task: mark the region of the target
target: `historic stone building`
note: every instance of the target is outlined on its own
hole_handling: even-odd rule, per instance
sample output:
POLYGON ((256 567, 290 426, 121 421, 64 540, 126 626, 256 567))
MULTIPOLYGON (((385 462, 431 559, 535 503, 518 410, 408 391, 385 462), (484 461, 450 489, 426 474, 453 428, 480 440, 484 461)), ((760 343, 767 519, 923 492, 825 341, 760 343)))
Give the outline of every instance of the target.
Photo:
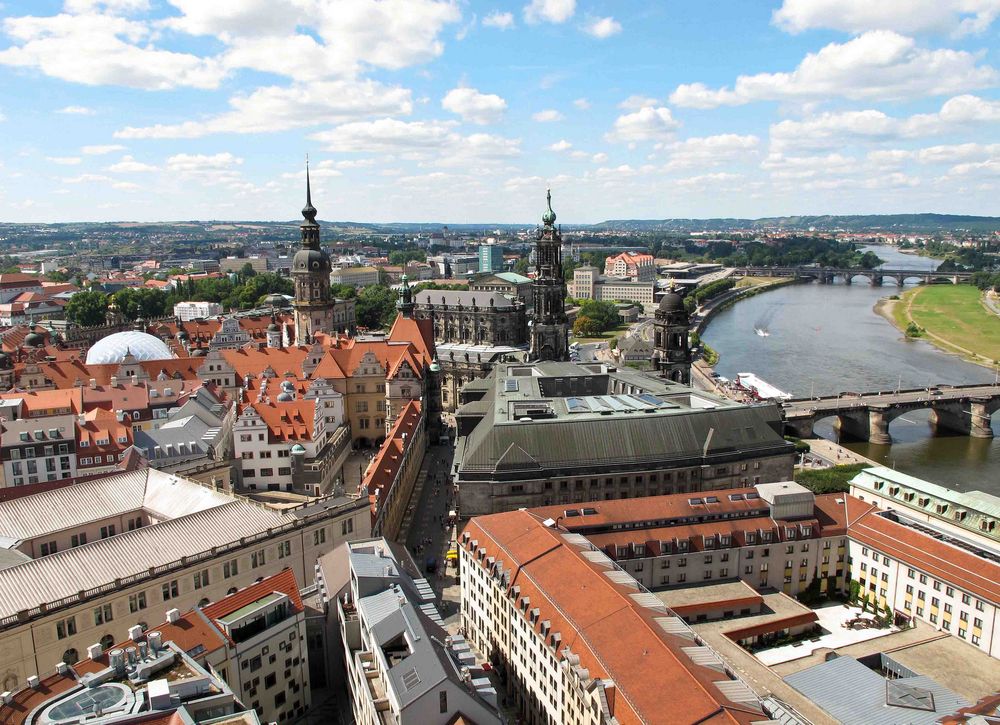
MULTIPOLYGON (((418 319, 429 320, 433 326, 435 343, 441 370, 441 405, 444 410, 453 411, 458 401, 458 392, 464 383, 486 376, 497 361, 509 359, 525 359, 528 340, 527 314, 524 303, 519 299, 489 291, 425 290, 417 294, 413 314, 418 319)), ((405 281, 401 295, 409 295, 409 288, 405 281)), ((401 306, 400 310, 405 316, 406 312, 401 306)))
POLYGON ((692 357, 689 341, 689 332, 690 322, 688 313, 684 306, 683 298, 672 289, 662 297, 655 313, 654 324, 654 351, 652 357, 653 366, 661 376, 686 385, 690 384, 692 357))
POLYGON ((329 255, 320 248, 320 228, 316 220, 317 210, 312 206, 309 176, 307 165, 307 200, 302 212, 305 221, 301 224, 301 246, 294 256, 292 266, 292 276, 294 280, 294 299, 295 345, 307 344, 314 332, 333 333, 336 329, 334 315, 335 301, 331 297, 330 278, 332 267, 329 255))
POLYGON ((565 310, 566 286, 563 274, 561 245, 562 241, 561 230, 555 226, 556 215, 551 206, 551 191, 547 195, 548 210, 543 214, 543 225, 538 233, 536 245, 536 273, 533 283, 533 307, 530 350, 532 359, 544 361, 552 360, 561 361, 568 359, 568 340, 569 324, 565 310))

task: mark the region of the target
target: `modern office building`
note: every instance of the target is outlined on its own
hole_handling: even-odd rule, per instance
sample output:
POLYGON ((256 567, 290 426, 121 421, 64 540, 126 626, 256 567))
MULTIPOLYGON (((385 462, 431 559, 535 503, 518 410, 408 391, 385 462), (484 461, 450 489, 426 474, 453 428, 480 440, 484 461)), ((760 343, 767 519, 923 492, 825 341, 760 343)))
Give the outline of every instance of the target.
POLYGON ((479 259, 479 266, 478 271, 481 273, 493 273, 502 272, 504 268, 503 250, 502 246, 495 244, 481 244, 478 249, 479 259))
POLYGON ((460 516, 467 517, 527 507, 563 503, 578 503, 680 492, 694 492, 791 480, 794 455, 792 446, 782 438, 779 410, 773 405, 744 405, 642 372, 597 363, 585 364, 549 362, 532 364, 502 363, 495 366, 487 378, 467 384, 461 391, 461 406, 456 413, 458 438, 452 474, 459 488, 460 516))
POLYGON ((327 603, 326 620, 331 631, 328 643, 339 648, 351 697, 355 722, 361 725, 383 725, 388 722, 403 725, 449 725, 456 723, 499 724, 496 692, 463 637, 448 634, 435 603, 435 594, 427 580, 418 576, 406 550, 393 547, 387 540, 379 538, 345 544, 321 559, 318 565, 318 583, 327 603))
POLYGON ((186 301, 175 304, 173 311, 175 317, 184 322, 193 320, 219 316, 223 313, 222 305, 214 302, 200 301, 186 301))

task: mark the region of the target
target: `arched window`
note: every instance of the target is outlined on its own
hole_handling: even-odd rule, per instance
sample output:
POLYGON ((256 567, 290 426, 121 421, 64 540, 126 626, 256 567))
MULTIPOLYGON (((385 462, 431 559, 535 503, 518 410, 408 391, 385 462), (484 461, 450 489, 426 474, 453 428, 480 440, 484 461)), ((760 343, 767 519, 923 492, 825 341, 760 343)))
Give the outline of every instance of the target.
POLYGON ((100 643, 102 650, 106 651, 112 648, 115 642, 114 637, 110 634, 106 634, 101 638, 100 643))
POLYGON ((198 603, 198 608, 203 608, 209 604, 210 604, 210 600, 207 598, 202 598, 198 603))
POLYGON ((227 592, 227 596, 230 595, 234 594, 239 590, 235 587, 231 587, 227 592))
POLYGON ((63 653, 62 661, 69 665, 76 664, 79 660, 79 656, 78 651, 74 648, 70 648, 63 653))

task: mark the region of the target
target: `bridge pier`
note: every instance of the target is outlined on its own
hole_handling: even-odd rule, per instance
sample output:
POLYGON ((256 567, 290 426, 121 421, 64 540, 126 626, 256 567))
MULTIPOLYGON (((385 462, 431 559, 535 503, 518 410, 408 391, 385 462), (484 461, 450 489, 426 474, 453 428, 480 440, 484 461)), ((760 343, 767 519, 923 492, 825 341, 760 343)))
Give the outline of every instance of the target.
POLYGON ((810 438, 814 436, 814 431, 815 417, 809 417, 807 418, 785 420, 785 430, 788 435, 798 438, 810 438))
POLYGON ((879 274, 874 274, 871 278, 871 286, 883 286, 883 275, 879 274))
POLYGON ((845 286, 846 285, 852 285, 853 283, 853 278, 849 273, 845 273, 843 276, 845 286))
POLYGON ((836 421, 836 428, 841 436, 845 435, 857 440, 868 440, 870 432, 870 425, 868 419, 866 410, 863 408, 856 411, 848 412, 843 412, 838 415, 836 421))
POLYGON ((975 398, 970 400, 970 427, 969 434, 971 437, 984 438, 992 438, 994 435, 991 425, 991 403, 990 399, 984 398, 975 398))
POLYGON ((869 425, 868 438, 869 442, 878 445, 887 445, 891 444, 892 440, 888 430, 890 420, 887 414, 888 407, 884 406, 872 406, 868 408, 868 421, 869 425))

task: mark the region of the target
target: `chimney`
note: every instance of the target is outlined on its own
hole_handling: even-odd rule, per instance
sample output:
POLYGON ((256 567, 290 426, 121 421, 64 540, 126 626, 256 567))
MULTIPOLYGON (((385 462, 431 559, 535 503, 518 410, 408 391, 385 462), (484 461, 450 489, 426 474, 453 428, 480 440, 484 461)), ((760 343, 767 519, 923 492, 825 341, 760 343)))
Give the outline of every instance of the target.
POLYGON ((9 691, 4 691, 0 696, 0 702, 5 705, 11 704, 13 700, 13 693, 9 691))
POLYGON ((87 655, 89 659, 96 659, 100 658, 103 653, 103 648, 99 643, 91 645, 87 649, 87 655))
POLYGON ((115 388, 118 384, 118 380, 117 376, 111 376, 110 381, 110 386, 115 388))
POLYGON ((168 623, 175 623, 179 620, 181 612, 177 608, 173 608, 166 612, 166 619, 168 623))
POLYGON ((141 625, 134 625, 128 629, 128 638, 137 643, 142 636, 143 632, 141 625))
POLYGON ((38 675, 32 675, 27 678, 27 686, 32 689, 38 689, 40 682, 38 675))
POLYGON ((96 389, 97 385, 96 379, 94 378, 90 378, 89 381, 89 385, 90 389, 96 389))
POLYGON ((152 631, 147 634, 147 641, 152 654, 156 654, 161 648, 161 635, 159 631, 152 631))

